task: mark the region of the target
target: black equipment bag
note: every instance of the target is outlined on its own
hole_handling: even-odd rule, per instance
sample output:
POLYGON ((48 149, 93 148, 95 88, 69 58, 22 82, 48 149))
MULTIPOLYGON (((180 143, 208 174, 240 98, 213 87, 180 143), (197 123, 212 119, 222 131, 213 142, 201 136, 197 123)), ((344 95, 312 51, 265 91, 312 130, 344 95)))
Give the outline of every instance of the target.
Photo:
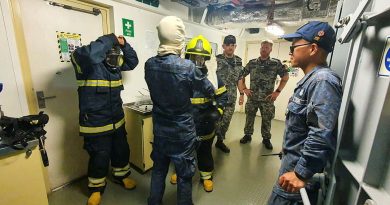
POLYGON ((19 118, 15 118, 4 116, 0 117, 0 148, 5 147, 10 147, 17 150, 22 150, 26 148, 28 144, 28 142, 37 139, 39 140, 39 146, 43 161, 45 166, 48 166, 48 159, 46 151, 44 147, 44 143, 46 131, 44 130, 44 126, 48 123, 49 117, 41 111, 38 115, 32 115, 24 116, 19 118))

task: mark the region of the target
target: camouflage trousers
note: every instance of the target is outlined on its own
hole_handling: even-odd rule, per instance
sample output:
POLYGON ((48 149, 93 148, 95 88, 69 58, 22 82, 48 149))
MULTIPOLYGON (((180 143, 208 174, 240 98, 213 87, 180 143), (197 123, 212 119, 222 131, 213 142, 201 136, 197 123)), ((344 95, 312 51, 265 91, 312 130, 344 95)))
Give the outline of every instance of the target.
POLYGON ((273 102, 267 101, 252 100, 250 97, 247 102, 245 108, 246 118, 246 122, 244 130, 245 135, 252 135, 254 131, 254 124, 257 110, 260 109, 261 116, 262 120, 261 128, 261 132, 263 139, 270 139, 271 137, 271 132, 270 134, 271 126, 271 122, 275 115, 275 107, 273 102))
POLYGON ((217 136, 219 140, 221 140, 225 139, 225 136, 230 124, 232 117, 234 113, 235 108, 235 104, 234 103, 230 105, 227 105, 224 110, 223 115, 221 119, 217 124, 216 131, 216 136, 217 136))

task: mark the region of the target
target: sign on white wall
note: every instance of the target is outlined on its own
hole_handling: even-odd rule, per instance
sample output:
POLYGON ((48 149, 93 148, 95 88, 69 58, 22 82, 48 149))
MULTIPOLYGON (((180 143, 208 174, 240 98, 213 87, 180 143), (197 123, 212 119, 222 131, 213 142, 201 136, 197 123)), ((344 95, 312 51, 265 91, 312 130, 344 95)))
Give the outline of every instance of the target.
POLYGON ((71 54, 76 48, 81 47, 81 34, 72 33, 60 32, 57 31, 57 35, 59 52, 61 62, 70 62, 70 56, 71 54))
POLYGON ((390 75, 390 37, 387 37, 386 42, 385 48, 382 55, 383 55, 381 61, 378 75, 384 77, 389 77, 390 75))
POLYGON ((122 19, 123 35, 126 36, 130 37, 134 37, 134 21, 132 20, 127 19, 123 18, 122 19))

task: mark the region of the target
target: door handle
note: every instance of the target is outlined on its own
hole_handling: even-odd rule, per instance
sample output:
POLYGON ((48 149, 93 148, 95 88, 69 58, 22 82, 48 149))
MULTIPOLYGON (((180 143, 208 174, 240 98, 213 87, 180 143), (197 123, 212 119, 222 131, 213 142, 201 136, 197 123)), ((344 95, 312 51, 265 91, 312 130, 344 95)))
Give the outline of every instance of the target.
POLYGON ((44 93, 43 91, 37 91, 36 93, 38 101, 38 105, 39 109, 41 109, 46 108, 45 101, 45 100, 49 99, 53 99, 57 97, 55 96, 46 96, 45 98, 44 93))
POLYGON ((40 101, 41 100, 44 100, 56 98, 56 96, 49 96, 45 97, 39 96, 40 101))

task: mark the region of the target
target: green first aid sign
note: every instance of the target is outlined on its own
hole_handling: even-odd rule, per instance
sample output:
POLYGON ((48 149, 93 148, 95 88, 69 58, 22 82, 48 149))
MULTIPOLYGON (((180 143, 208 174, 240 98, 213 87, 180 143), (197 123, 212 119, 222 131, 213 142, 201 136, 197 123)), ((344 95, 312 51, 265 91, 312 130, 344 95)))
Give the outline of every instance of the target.
POLYGON ((129 20, 129 19, 122 18, 123 31, 123 35, 126 36, 130 37, 134 37, 134 24, 133 20, 129 20))

